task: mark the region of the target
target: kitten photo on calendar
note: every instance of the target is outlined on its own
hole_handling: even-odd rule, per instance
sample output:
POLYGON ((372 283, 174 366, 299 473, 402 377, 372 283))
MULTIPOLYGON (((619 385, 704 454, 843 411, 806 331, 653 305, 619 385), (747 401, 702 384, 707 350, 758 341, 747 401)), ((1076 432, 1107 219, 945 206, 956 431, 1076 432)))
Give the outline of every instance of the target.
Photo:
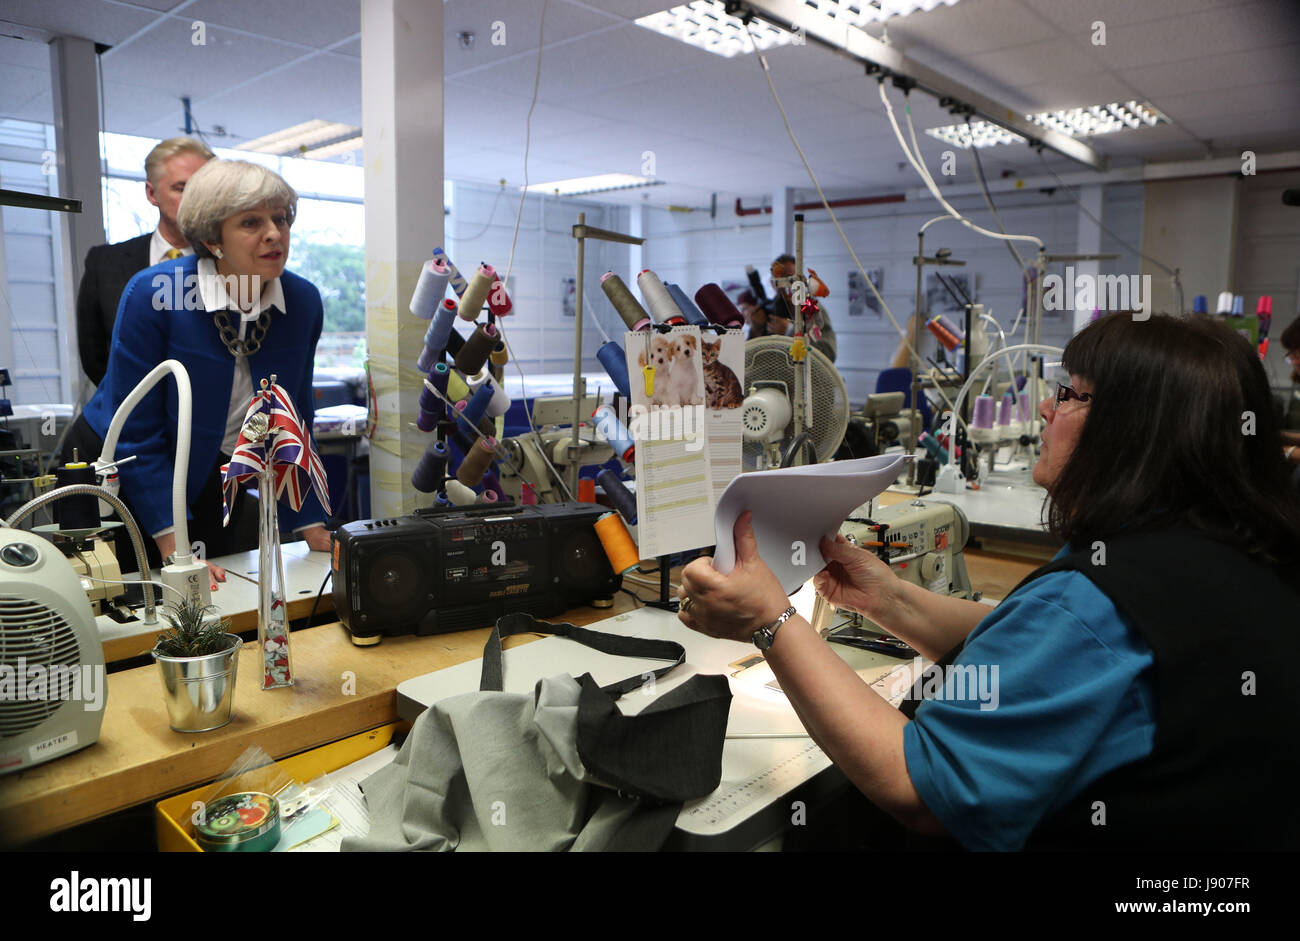
POLYGON ((711 341, 706 336, 702 338, 701 348, 707 407, 711 409, 733 409, 741 407, 744 397, 743 387, 734 370, 719 359, 724 346, 724 337, 718 337, 711 341))

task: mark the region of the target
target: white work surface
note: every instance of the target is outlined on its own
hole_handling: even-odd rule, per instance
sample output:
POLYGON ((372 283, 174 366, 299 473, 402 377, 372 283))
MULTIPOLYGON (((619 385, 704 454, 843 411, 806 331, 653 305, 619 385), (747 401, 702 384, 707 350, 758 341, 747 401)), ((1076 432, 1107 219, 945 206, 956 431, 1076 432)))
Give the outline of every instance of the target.
POLYGON ((955 505, 963 511, 975 535, 997 535, 1000 529, 1010 536, 1027 535, 1038 541, 1050 539, 1041 516, 1046 492, 1033 482, 1029 472, 1022 469, 1014 471, 999 471, 987 476, 979 490, 963 489, 959 493, 936 492, 924 494, 926 499, 955 505))
MULTIPOLYGON (((227 570, 227 580, 211 593, 211 602, 221 617, 256 611, 259 603, 257 573, 258 551, 253 551, 215 558, 210 561, 227 570)), ((329 568, 329 554, 325 552, 311 552, 306 543, 300 541, 282 546, 287 603, 305 596, 315 597, 329 568)), ((166 626, 165 621, 148 627, 140 619, 120 625, 104 614, 96 618, 101 642, 139 635, 160 633, 166 626)), ((123 576, 125 581, 137 581, 135 572, 123 576)), ((150 576, 154 581, 160 580, 160 573, 155 569, 150 576)), ((163 589, 163 600, 167 601, 170 593, 163 589)), ((142 618, 144 609, 137 609, 137 617, 142 618)))
MULTIPOLYGON (((686 662, 656 683, 653 691, 627 693, 618 702, 624 714, 634 714, 695 674, 728 674, 732 693, 720 786, 712 795, 684 804, 670 848, 744 850, 756 848, 782 832, 793 814, 788 797, 798 787, 801 799, 818 799, 846 785, 846 779, 808 736, 784 695, 765 686, 774 677, 765 663, 741 672, 731 664, 757 655, 752 644, 715 639, 687 630, 672 612, 643 608, 589 625, 590 630, 677 641, 686 649, 686 662), (791 736, 764 738, 736 738, 742 735, 791 736)), ((588 671, 601 686, 663 666, 663 661, 606 655, 564 638, 547 637, 506 651, 503 662, 505 692, 531 693, 540 678, 567 673, 576 676, 588 671)), ((397 687, 399 715, 409 720, 440 699, 478 690, 482 665, 479 659, 405 681, 397 687)), ((835 650, 857 669, 881 675, 907 662, 837 645, 835 650)), ((813 592, 807 586, 796 595, 796 606, 806 617, 811 611, 813 592)))

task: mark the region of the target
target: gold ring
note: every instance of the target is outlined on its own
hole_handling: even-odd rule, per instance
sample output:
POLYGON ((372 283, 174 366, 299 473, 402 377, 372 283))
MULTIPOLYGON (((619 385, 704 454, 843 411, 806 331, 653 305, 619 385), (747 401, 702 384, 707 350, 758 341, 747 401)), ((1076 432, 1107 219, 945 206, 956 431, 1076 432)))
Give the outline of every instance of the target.
POLYGON ((679 612, 689 612, 694 603, 694 599, 688 595, 679 603, 679 612))

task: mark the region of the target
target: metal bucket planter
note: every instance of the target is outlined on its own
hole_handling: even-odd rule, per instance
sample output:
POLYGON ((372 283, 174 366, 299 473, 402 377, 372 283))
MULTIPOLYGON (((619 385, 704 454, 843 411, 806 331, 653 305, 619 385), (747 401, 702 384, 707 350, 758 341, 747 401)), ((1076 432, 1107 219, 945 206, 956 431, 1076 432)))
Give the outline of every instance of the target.
POLYGON ((170 725, 173 730, 181 732, 200 732, 214 730, 227 724, 233 716, 233 698, 237 675, 238 655, 244 642, 236 635, 226 634, 230 644, 226 649, 212 654, 192 657, 171 657, 152 651, 160 667, 170 725))

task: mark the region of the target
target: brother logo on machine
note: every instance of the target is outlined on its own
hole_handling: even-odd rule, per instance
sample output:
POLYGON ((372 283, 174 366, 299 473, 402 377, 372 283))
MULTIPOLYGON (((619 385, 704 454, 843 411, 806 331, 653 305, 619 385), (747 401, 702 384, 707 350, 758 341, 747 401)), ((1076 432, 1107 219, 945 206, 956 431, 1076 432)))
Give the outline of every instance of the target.
POLYGON ((130 912, 134 921, 148 921, 151 916, 151 879, 147 877, 141 878, 81 878, 79 872, 74 870, 67 879, 59 878, 52 881, 50 885, 51 890, 50 909, 55 912, 130 912))

